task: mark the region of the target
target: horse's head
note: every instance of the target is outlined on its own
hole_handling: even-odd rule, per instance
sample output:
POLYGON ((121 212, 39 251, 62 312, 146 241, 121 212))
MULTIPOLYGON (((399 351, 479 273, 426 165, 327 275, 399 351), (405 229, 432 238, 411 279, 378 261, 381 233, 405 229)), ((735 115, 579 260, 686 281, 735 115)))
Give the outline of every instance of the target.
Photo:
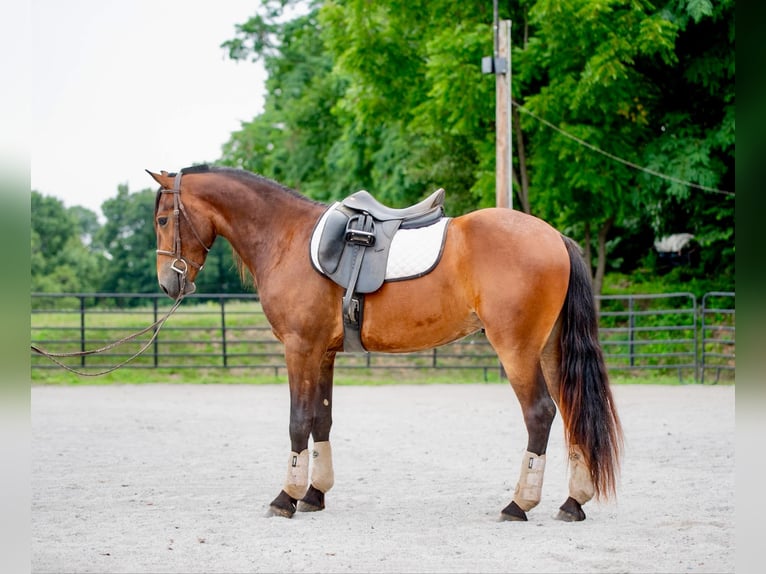
POLYGON ((215 235, 211 221, 195 210, 200 204, 184 184, 186 191, 181 198, 183 169, 177 174, 170 174, 164 171, 158 174, 147 171, 160 185, 155 204, 154 225, 157 238, 157 274, 160 287, 170 298, 177 299, 181 294, 185 295, 193 293, 196 289, 194 282, 196 276, 203 266, 215 235))

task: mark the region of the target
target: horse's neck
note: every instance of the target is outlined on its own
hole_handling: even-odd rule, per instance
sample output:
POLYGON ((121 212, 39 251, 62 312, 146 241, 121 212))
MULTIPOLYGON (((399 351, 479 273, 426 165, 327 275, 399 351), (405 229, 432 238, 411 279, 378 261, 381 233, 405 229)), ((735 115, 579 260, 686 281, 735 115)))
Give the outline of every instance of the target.
POLYGON ((210 201, 217 213, 219 220, 218 231, 231 245, 256 278, 270 267, 270 263, 278 259, 278 254, 286 249, 285 237, 289 234, 292 240, 297 231, 304 230, 307 237, 324 208, 320 205, 280 189, 272 189, 265 193, 244 185, 228 188, 227 192, 210 197, 210 201))

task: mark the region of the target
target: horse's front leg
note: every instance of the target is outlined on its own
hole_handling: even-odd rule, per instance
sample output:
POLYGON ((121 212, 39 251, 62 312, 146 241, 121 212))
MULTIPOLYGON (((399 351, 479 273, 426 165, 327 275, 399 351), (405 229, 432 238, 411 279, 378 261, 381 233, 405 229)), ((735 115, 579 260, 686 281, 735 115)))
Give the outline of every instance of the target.
POLYGON ((283 488, 277 497, 270 503, 269 515, 276 516, 292 517, 296 510, 297 501, 305 495, 308 487, 309 458, 308 443, 313 424, 321 361, 321 353, 317 353, 307 342, 294 340, 285 342, 285 355, 288 374, 290 398, 290 415, 289 432, 291 448, 287 464, 287 473, 283 488))
POLYGON ((312 430, 313 446, 311 453, 311 478, 308 490, 298 504, 298 510, 305 512, 323 510, 325 506, 325 494, 334 485, 334 476, 330 438, 330 432, 332 424, 332 396, 335 352, 325 354, 320 371, 318 390, 315 397, 314 417, 312 430))
POLYGON ((329 445, 329 434, 331 422, 331 392, 334 355, 314 350, 311 345, 285 342, 285 350, 290 392, 290 421, 289 430, 291 445, 284 486, 278 496, 270 503, 269 515, 276 516, 292 517, 296 510, 298 501, 309 494, 308 503, 321 509, 324 503, 323 495, 332 486, 333 476, 329 445), (313 488, 309 492, 309 437, 314 432, 315 450, 313 488))

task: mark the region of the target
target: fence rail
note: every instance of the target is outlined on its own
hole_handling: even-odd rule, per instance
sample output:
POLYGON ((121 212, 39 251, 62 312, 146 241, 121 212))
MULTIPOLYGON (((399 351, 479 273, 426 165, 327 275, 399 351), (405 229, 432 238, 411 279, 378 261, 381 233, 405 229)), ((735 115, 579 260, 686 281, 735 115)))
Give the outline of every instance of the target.
MULTIPOLYGON (((733 379, 735 363, 735 313, 733 292, 712 292, 704 295, 700 304, 692 293, 606 296, 598 297, 600 337, 607 367, 611 371, 660 371, 704 382, 733 379)), ((276 376, 286 373, 282 345, 273 335, 255 294, 192 294, 166 324, 150 348, 123 368, 144 369, 164 368, 171 369, 203 368, 244 369, 273 372, 276 376)), ((80 351, 106 345, 154 322, 166 312, 173 302, 160 294, 81 293, 32 293, 31 339, 33 343, 52 352, 80 351)), ((336 360, 336 370, 471 369, 481 372, 486 380, 490 372, 501 372, 501 365, 482 331, 447 345, 424 352, 393 354, 371 353, 340 353, 336 360)), ((126 359, 149 337, 126 344, 101 354, 73 358, 65 363, 81 369, 103 369, 126 359)), ((33 369, 60 368, 33 352, 31 364, 33 369)))

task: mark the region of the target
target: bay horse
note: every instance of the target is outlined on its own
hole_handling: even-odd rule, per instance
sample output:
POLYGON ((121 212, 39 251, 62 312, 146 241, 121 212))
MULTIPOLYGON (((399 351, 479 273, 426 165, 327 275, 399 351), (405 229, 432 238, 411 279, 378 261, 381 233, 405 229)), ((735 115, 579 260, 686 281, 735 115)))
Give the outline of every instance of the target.
MULTIPOLYGON (((577 244, 540 219, 515 210, 490 207, 449 219, 440 261, 431 272, 415 279, 384 283, 377 292, 366 294, 361 338, 367 351, 388 353, 421 351, 448 343, 482 329, 497 354, 522 409, 528 440, 513 498, 500 514, 502 520, 523 521, 540 500, 550 430, 558 407, 562 417, 569 458, 569 495, 556 517, 569 522, 586 519, 582 506, 592 498, 607 498, 615 494, 622 446, 622 432, 598 339, 597 316, 589 272, 577 244)), ((310 260, 309 245, 312 231, 328 207, 268 179, 242 170, 209 166, 197 166, 174 173, 148 173, 161 185, 156 198, 154 223, 157 239, 157 274, 160 288, 174 300, 195 290, 194 282, 217 235, 230 242, 244 274, 251 272, 264 312, 276 337, 283 343, 289 383, 290 407, 289 436, 291 445, 284 486, 269 506, 269 515, 292 517, 296 511, 321 511, 334 478, 330 441, 334 361, 344 342, 341 302, 344 289, 316 270, 310 260)))

